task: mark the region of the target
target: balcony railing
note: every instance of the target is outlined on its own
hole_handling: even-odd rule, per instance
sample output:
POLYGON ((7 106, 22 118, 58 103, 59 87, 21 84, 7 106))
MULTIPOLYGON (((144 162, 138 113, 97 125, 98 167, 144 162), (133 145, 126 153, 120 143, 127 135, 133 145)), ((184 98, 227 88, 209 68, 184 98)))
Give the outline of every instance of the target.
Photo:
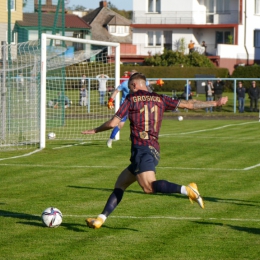
POLYGON ((179 12, 181 11, 176 11, 157 13, 133 12, 133 24, 239 24, 239 11, 235 11, 229 11, 218 13, 209 13, 205 11, 187 11, 179 12))

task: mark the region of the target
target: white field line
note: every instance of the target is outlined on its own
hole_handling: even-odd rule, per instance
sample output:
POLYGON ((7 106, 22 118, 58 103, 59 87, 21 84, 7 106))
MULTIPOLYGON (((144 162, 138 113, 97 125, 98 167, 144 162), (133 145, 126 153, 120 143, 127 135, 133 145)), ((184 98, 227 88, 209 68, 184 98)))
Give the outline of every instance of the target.
POLYGON ((91 142, 83 142, 81 143, 75 144, 62 146, 58 147, 54 147, 53 150, 58 149, 62 149, 70 147, 78 146, 79 145, 93 143, 91 142))
POLYGON ((236 126, 250 124, 255 123, 259 123, 258 121, 254 121, 252 122, 247 122, 235 124, 230 124, 219 127, 217 127, 209 129, 205 129, 199 130, 188 132, 178 133, 166 134, 158 135, 161 137, 167 136, 182 135, 189 135, 191 134, 204 132, 218 130, 224 129, 224 128, 236 126))
MULTIPOLYGON (((49 165, 43 164, 45 165, 35 164, 8 164, 0 163, 0 166, 6 166, 29 167, 35 167, 50 168, 48 167, 57 168, 108 168, 106 169, 113 168, 118 168, 118 166, 108 165, 104 166, 98 165, 91 166, 87 165, 80 165, 82 166, 76 165, 69 166, 55 165, 49 165)), ((156 168, 161 170, 165 170, 169 169, 174 170, 195 170, 199 171, 203 170, 214 171, 244 171, 244 169, 234 169, 214 168, 195 168, 183 167, 165 166, 167 167, 161 166, 157 166, 156 168)), ((122 170, 124 167, 125 166, 122 166, 122 170)))
MULTIPOLYGON (((194 217, 184 217, 164 216, 116 216, 109 216, 109 218, 120 219, 164 219, 181 221, 184 220, 192 221, 196 220, 207 221, 218 221, 245 222, 260 222, 260 219, 251 219, 245 218, 247 219, 239 218, 214 218, 194 217)), ((31 216, 40 217, 40 215, 38 214, 12 214, 5 213, 7 214, 1 214, 0 212, 0 217, 15 217, 26 216, 30 215, 31 216)), ((85 218, 92 217, 94 216, 88 215, 64 215, 63 213, 63 219, 64 217, 77 218, 85 218)))
POLYGON ((256 165, 244 168, 243 170, 250 170, 255 168, 260 167, 260 164, 258 164, 256 165))
POLYGON ((26 157, 38 152, 42 151, 42 149, 38 149, 34 151, 23 155, 15 156, 7 158, 0 158, 0 161, 4 160, 13 159, 19 158, 26 157))

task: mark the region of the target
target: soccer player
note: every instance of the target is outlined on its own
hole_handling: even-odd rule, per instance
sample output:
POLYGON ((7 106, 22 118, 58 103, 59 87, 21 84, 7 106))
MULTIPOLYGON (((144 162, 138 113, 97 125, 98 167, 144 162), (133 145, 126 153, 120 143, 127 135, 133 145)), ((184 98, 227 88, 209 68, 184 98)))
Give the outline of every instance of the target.
MULTIPOLYGON (((113 103, 116 96, 119 92, 122 92, 122 96, 121 98, 120 105, 123 103, 126 97, 129 93, 128 82, 129 78, 126 78, 114 91, 108 101, 108 108, 111 109, 114 107, 113 103)), ((112 143, 115 138, 116 135, 124 125, 127 119, 127 114, 126 116, 122 118, 120 122, 112 131, 110 137, 107 142, 107 146, 110 148, 112 148, 112 143)), ((149 86, 150 84, 154 84, 157 82, 155 81, 146 81, 147 86, 149 86)), ((136 70, 132 70, 130 73, 130 75, 131 75, 137 72, 136 70)))
POLYGON ((173 183, 163 180, 156 180, 155 172, 155 168, 159 161, 160 157, 160 150, 158 138, 163 116, 164 110, 173 110, 178 108, 195 109, 203 109, 208 107, 224 105, 227 101, 227 97, 223 97, 217 101, 178 100, 175 100, 170 97, 148 92, 146 85, 146 79, 144 75, 140 73, 135 73, 129 78, 128 86, 131 91, 112 119, 107 121, 98 127, 93 129, 83 131, 82 134, 93 134, 111 129, 118 125, 120 121, 124 116, 128 115, 130 122, 131 152, 130 165, 121 172, 115 184, 114 189, 109 197, 105 206, 101 214, 96 218, 87 218, 86 221, 88 227, 96 229, 101 227, 108 217, 119 204, 123 196, 125 190, 133 183, 137 181, 145 193, 179 193, 188 196, 191 202, 196 201, 202 209, 204 207, 204 203, 201 197, 196 184, 192 183, 186 186, 173 183))

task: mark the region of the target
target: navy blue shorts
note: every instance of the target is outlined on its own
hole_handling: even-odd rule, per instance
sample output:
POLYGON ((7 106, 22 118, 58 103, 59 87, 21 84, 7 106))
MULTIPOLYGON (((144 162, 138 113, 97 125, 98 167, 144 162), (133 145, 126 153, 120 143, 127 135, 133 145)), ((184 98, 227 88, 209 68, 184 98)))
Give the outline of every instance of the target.
POLYGON ((140 146, 134 145, 136 146, 132 146, 131 153, 131 157, 130 159, 131 163, 128 167, 128 169, 132 174, 136 175, 143 172, 148 171, 154 171, 155 173, 155 167, 157 166, 160 159, 160 155, 159 153, 154 147, 150 146, 140 146))

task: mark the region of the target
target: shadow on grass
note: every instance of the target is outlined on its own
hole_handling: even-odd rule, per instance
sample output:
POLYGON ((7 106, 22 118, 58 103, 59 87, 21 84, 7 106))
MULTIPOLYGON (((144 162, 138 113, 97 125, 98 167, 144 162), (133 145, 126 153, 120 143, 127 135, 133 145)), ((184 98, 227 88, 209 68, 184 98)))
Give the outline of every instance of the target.
MULTIPOLYGON (((47 228, 42 222, 41 217, 42 216, 38 216, 24 213, 13 212, 11 211, 0 210, 0 217, 12 218, 20 220, 16 222, 23 225, 38 227, 47 228), (26 220, 26 222, 24 221, 22 220, 26 220)), ((84 232, 92 230, 90 229, 84 224, 71 223, 64 221, 63 217, 63 221, 60 227, 64 227, 69 230, 75 232, 84 232)), ((104 225, 103 224, 102 228, 121 230, 138 231, 138 230, 130 228, 125 228, 111 227, 104 225)))
POLYGON ((241 206, 248 206, 253 207, 258 206, 255 204, 259 204, 259 202, 253 201, 242 200, 236 199, 225 199, 221 198, 207 197, 203 197, 203 200, 206 201, 220 203, 226 203, 233 204, 241 206))
POLYGON ((258 228, 246 227, 233 225, 220 223, 210 222, 205 222, 193 221, 191 222, 203 225, 212 225, 219 226, 228 227, 237 231, 246 232, 252 234, 260 235, 260 228, 258 228))
MULTIPOLYGON (((251 201, 235 199, 225 199, 210 197, 206 197, 202 196, 204 201, 219 203, 226 203, 233 204, 241 206, 247 206, 254 207, 260 202, 252 201, 254 202, 251 201)), ((126 190, 125 193, 133 193, 146 195, 153 196, 171 196, 175 197, 179 199, 183 199, 187 200, 187 197, 180 194, 164 194, 160 193, 152 194, 146 194, 142 191, 130 190, 126 190)), ((111 193, 114 190, 112 189, 104 188, 100 188, 81 186, 74 186, 70 185, 66 187, 72 188, 79 189, 96 190, 103 191, 111 193)))

